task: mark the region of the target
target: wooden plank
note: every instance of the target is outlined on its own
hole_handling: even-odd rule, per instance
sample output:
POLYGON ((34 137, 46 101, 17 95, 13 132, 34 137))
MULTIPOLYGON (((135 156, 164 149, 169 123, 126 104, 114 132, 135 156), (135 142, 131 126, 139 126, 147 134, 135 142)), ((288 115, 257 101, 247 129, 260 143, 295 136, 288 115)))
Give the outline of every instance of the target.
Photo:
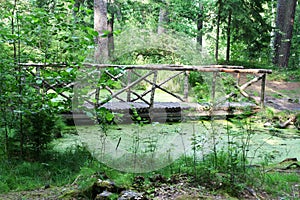
POLYGON ((105 100, 100 103, 100 105, 102 105, 106 103, 106 102, 122 93, 130 88, 134 86, 143 80, 147 77, 153 74, 155 72, 153 71, 152 71, 148 73, 135 81, 131 83, 124 88, 118 91, 112 95, 111 96, 110 98, 105 100))
POLYGON ((260 104, 261 108, 264 108, 265 104, 264 105, 265 97, 265 92, 266 78, 266 74, 265 74, 263 75, 262 76, 261 89, 261 93, 260 104))
MULTIPOLYGON (((149 80, 145 78, 144 81, 145 81, 153 85, 154 84, 155 86, 155 87, 176 98, 183 102, 184 102, 184 99, 183 99, 179 96, 171 92, 166 89, 161 87, 161 86, 169 81, 174 78, 183 73, 185 72, 181 72, 179 73, 178 73, 169 77, 164 81, 158 84, 156 84, 151 81, 149 81, 149 80)), ((151 92, 151 88, 150 90, 144 92, 141 96, 144 97, 146 95, 151 92)), ((142 76, 133 71, 134 74, 140 77, 142 76)), ((132 102, 133 102, 139 99, 137 98, 138 99, 133 99, 132 102)))
POLYGON ((124 69, 134 69, 155 70, 159 70, 180 71, 191 71, 212 72, 217 72, 236 73, 249 73, 256 74, 265 73, 269 74, 272 73, 272 70, 262 69, 244 69, 244 68, 240 66, 214 65, 204 65, 200 66, 188 65, 140 65, 116 65, 98 64, 84 63, 83 65, 86 67, 92 67, 90 68, 96 67, 103 68, 112 67, 116 67, 124 69))
POLYGON ((154 99, 156 86, 154 85, 156 85, 157 77, 158 72, 155 70, 154 73, 153 82, 151 91, 150 100, 150 107, 153 107, 154 103, 154 99))
MULTIPOLYGON (((127 100, 128 102, 132 101, 136 101, 135 100, 131 100, 131 93, 135 95, 135 96, 139 98, 136 99, 140 99, 149 105, 151 104, 140 95, 134 91, 129 88, 127 91, 127 100)), ((128 70, 129 72, 127 78, 127 85, 121 81, 120 82, 123 87, 125 87, 129 84, 131 83, 131 73, 134 73, 134 71, 128 70)), ((107 71, 104 72, 109 75, 112 79, 116 81, 121 77, 125 74, 123 74, 115 76, 110 73, 107 71)), ((140 77, 141 77, 141 75, 137 75, 140 77)), ((147 80, 146 77, 145 80, 147 80)))

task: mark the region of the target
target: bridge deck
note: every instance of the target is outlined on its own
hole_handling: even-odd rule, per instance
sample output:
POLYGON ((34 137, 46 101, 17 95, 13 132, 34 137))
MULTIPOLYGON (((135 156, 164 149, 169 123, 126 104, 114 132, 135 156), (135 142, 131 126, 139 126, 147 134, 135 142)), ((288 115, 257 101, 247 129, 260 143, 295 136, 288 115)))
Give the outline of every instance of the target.
MULTIPOLYGON (((253 113, 258 111, 261 108, 255 104, 246 102, 226 102, 212 107, 208 104, 189 103, 183 102, 155 102, 153 107, 149 107, 146 103, 140 102, 109 102, 101 106, 115 114, 115 123, 131 123, 135 121, 156 122, 160 122, 181 121, 197 119, 203 117, 236 115, 241 114, 247 109, 253 113), (138 121, 137 118, 141 118, 138 121)), ((82 113, 77 113, 72 115, 77 125, 85 125, 94 123, 89 117, 82 113)), ((67 118, 72 116, 64 115, 67 118)))

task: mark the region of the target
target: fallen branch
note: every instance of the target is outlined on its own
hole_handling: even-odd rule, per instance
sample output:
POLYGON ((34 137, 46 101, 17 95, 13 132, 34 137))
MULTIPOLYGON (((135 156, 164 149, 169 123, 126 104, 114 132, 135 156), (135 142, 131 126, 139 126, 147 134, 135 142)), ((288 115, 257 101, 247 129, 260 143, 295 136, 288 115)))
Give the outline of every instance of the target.
POLYGON ((291 124, 291 123, 296 121, 296 116, 293 116, 291 117, 286 121, 282 123, 280 123, 275 127, 279 128, 283 128, 281 129, 287 128, 287 126, 291 124))

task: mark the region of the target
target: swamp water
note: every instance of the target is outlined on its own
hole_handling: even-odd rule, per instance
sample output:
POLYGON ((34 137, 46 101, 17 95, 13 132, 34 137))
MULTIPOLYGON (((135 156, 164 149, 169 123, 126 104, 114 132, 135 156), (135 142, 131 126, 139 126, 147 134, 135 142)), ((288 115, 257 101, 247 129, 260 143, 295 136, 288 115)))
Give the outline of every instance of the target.
MULTIPOLYGON (((229 122, 225 120, 216 120, 211 122, 205 121, 163 124, 157 123, 140 125, 138 124, 131 124, 109 125, 105 128, 98 126, 76 126, 79 137, 77 142, 81 142, 86 145, 93 155, 102 162, 113 168, 123 171, 140 173, 152 171, 167 166, 183 155, 190 156, 196 155, 197 159, 201 159, 203 155, 212 153, 215 146, 216 151, 227 150, 229 146, 239 152, 245 151, 249 164, 259 164, 264 162, 265 164, 278 163, 287 158, 300 158, 300 133, 294 129, 284 129, 266 128, 259 124, 243 124, 240 126, 229 122)), ((69 140, 69 144, 73 142, 74 138, 69 140)))

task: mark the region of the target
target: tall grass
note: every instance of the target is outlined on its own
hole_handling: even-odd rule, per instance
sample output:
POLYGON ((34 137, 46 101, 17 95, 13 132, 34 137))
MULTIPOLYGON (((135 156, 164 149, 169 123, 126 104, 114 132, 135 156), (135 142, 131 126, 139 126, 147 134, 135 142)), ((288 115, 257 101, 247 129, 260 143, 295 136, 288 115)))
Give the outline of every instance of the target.
POLYGON ((41 160, 33 162, 34 161, 18 160, 20 159, 11 160, 1 159, 0 166, 0 193, 3 193, 15 190, 19 191, 24 190, 29 190, 39 188, 44 186, 48 184, 58 186, 60 186, 71 183, 76 177, 80 170, 80 168, 87 164, 92 159, 89 152, 85 148, 78 146, 70 147, 63 152, 59 152, 51 151, 46 152, 41 156, 41 160))

